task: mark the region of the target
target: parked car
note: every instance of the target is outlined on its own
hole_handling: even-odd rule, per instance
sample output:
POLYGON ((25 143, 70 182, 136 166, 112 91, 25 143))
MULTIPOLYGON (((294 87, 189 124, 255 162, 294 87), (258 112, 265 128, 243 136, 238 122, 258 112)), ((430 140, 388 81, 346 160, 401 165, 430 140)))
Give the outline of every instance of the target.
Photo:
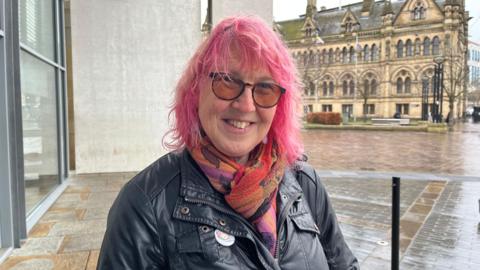
POLYGON ((473 109, 474 109, 472 115, 473 121, 476 122, 480 122, 480 106, 474 106, 473 109))
POLYGON ((468 117, 472 116, 474 110, 473 107, 468 107, 466 110, 466 116, 468 117))

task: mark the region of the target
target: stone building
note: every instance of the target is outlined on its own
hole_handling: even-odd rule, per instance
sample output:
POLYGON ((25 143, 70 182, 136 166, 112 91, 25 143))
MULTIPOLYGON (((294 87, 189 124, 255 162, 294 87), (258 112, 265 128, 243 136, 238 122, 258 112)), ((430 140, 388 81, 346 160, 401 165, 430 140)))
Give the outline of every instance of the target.
POLYGON ((340 7, 328 9, 324 7, 317 8, 315 0, 308 0, 306 13, 297 19, 277 22, 276 28, 283 36, 295 58, 304 83, 303 103, 305 112, 316 111, 330 111, 346 113, 350 116, 359 117, 392 117, 395 112, 400 112, 404 118, 422 118, 422 108, 431 108, 433 100, 433 78, 435 63, 443 60, 444 72, 443 116, 448 115, 449 99, 453 105, 453 115, 459 116, 465 107, 463 94, 466 87, 466 65, 468 26, 468 15, 463 0, 426 0, 380 1, 368 0, 340 7), (429 98, 427 103, 422 97, 423 89, 428 89, 429 98))
POLYGON ((479 83, 480 81, 480 43, 472 41, 469 41, 469 52, 468 56, 469 76, 469 81, 472 83, 479 83))

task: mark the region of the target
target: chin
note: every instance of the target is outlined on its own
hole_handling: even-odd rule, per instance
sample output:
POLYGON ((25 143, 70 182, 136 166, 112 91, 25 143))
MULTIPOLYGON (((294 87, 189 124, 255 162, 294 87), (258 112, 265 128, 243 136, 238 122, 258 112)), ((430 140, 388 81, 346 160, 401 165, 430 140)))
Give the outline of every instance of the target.
MULTIPOLYGON (((239 158, 245 156, 249 154, 251 150, 253 150, 254 147, 252 147, 252 149, 247 149, 243 147, 237 148, 232 149, 231 147, 227 147, 227 148, 218 149, 226 155, 232 158, 239 158)), ((229 143, 229 145, 232 145, 232 143, 229 143)))

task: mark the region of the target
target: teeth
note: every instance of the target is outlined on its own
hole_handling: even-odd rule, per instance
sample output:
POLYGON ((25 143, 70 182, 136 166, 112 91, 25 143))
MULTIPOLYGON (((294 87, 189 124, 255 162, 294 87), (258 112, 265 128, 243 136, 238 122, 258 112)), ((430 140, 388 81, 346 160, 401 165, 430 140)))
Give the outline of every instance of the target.
POLYGON ((242 129, 243 129, 250 125, 250 123, 248 122, 233 120, 228 120, 227 122, 231 125, 237 128, 242 129))

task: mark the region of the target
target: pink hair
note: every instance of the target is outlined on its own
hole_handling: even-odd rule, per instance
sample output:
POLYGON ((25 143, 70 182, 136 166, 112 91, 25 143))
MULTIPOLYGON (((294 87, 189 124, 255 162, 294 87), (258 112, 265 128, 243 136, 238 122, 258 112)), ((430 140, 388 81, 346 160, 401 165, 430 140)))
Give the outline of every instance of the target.
POLYGON ((175 89, 175 99, 170 113, 175 115, 174 125, 168 134, 172 135, 173 142, 163 144, 171 150, 196 147, 201 137, 201 130, 198 112, 198 107, 200 87, 211 71, 228 70, 227 66, 230 58, 232 48, 242 56, 240 64, 242 71, 260 67, 269 71, 274 81, 286 89, 278 104, 268 137, 273 138, 284 152, 289 164, 293 163, 303 152, 303 146, 300 139, 300 90, 298 76, 296 68, 290 54, 281 39, 267 24, 257 17, 237 17, 225 18, 214 28, 209 36, 199 47, 189 62, 175 89))

